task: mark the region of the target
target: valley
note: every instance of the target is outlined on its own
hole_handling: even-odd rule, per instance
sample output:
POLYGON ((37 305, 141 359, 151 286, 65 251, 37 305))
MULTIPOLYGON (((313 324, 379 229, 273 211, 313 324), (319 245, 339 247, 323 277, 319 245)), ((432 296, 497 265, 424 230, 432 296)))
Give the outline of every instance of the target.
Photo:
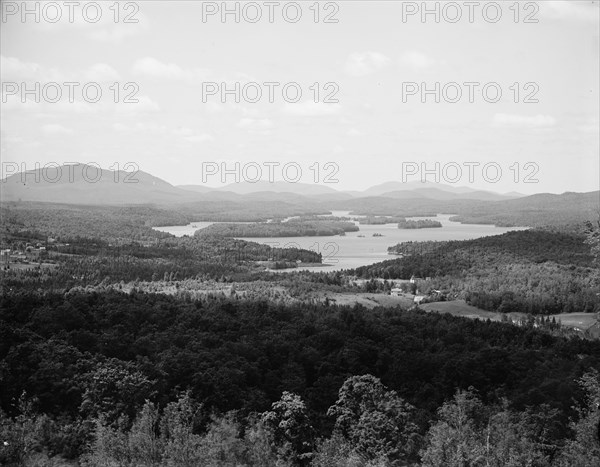
MULTIPOLYGON (((589 193, 549 196, 543 201, 548 223, 540 227, 538 217, 521 215, 539 202, 538 196, 492 200, 422 198, 421 194, 402 200, 384 196, 340 199, 271 192, 239 194, 207 191, 178 203, 79 204, 25 200, 2 202, 2 249, 0 315, 2 338, 0 346, 4 384, 0 399, 5 415, 2 436, 19 445, 12 434, 27 424, 50 428, 54 434, 32 431, 39 443, 54 447, 54 458, 87 463, 91 456, 115 456, 89 444, 95 440, 112 443, 136 437, 137 422, 118 424, 123 414, 138 422, 154 410, 158 418, 176 407, 195 407, 199 400, 210 411, 198 413, 200 427, 183 426, 202 447, 194 455, 213 460, 205 451, 224 439, 217 426, 226 426, 245 457, 257 446, 240 430, 267 430, 260 441, 274 457, 277 443, 264 422, 277 404, 305 404, 308 427, 322 438, 305 445, 314 460, 323 455, 320 448, 336 441, 327 415, 347 381, 362 381, 370 387, 393 387, 410 408, 411 429, 420 441, 402 458, 415 461, 423 450, 434 449, 425 436, 440 406, 461 403, 455 398, 470 394, 495 417, 503 413, 498 401, 510 401, 509 417, 527 417, 532 422, 550 409, 555 412, 552 450, 540 444, 536 450, 545 459, 562 459, 568 449, 569 423, 577 413, 572 401, 580 395, 577 381, 591 376, 600 363, 598 243, 600 227, 592 222, 595 203, 589 193), (25 389, 36 409, 27 413, 11 405, 25 389), (402 222, 422 222, 427 219, 441 223, 437 228, 398 228, 402 222), (456 392, 456 388, 477 388, 477 394, 456 392)), ((540 424, 521 433, 534 444, 540 424)), ((167 457, 171 440, 165 430, 161 448, 167 457)), ((511 422, 506 429, 517 430, 518 422, 511 422)))

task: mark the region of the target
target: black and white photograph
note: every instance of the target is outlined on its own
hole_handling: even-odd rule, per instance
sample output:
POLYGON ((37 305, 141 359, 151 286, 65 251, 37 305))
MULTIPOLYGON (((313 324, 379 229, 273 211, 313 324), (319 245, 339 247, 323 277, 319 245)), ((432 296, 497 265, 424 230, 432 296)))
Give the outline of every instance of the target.
POLYGON ((202 1, 198 0, 0 1, 0 466, 22 467, 600 467, 600 3, 596 0, 403 1, 393 0, 202 1))

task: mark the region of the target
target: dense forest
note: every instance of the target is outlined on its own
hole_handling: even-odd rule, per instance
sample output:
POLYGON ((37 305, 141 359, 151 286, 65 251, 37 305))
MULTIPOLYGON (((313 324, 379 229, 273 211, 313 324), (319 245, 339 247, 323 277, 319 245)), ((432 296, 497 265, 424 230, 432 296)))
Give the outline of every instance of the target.
MULTIPOLYGON (((123 456, 132 460, 127 465, 140 465, 140 455, 156 459, 177 454, 172 441, 184 433, 198 442, 187 447, 188 463, 221 448, 225 435, 240 448, 228 455, 248 456, 244 465, 274 465, 278 457, 290 465, 325 465, 331 457, 355 455, 366 461, 385 459, 385 465, 401 465, 421 459, 425 465, 457 465, 434 460, 446 451, 439 446, 451 431, 453 412, 463 404, 469 408, 472 443, 479 443, 478 427, 510 428, 524 442, 536 444, 533 451, 522 445, 520 454, 534 456, 532 466, 561 461, 577 432, 569 423, 587 419, 573 408, 574 399, 585 406, 585 394, 576 382, 600 365, 600 342, 557 338, 538 330, 402 310, 318 305, 285 306, 263 301, 213 299, 186 301, 163 295, 119 292, 91 293, 73 291, 66 293, 4 293, 0 307, 3 433, 10 446, 19 442, 17 426, 35 436, 27 447, 28 453, 43 452, 69 458, 83 456, 95 466, 94 456, 123 456), (156 450, 133 449, 140 436, 149 436, 156 444, 156 450), (370 373, 374 377, 350 378, 370 373), (281 420, 292 416, 289 426, 281 420)), ((15 453, 3 448, 3 463, 15 462, 15 453)))
POLYGON ((169 234, 152 229, 157 226, 182 225, 200 221, 257 222, 315 213, 315 209, 292 206, 282 203, 263 203, 260 210, 251 206, 240 207, 235 203, 220 200, 201 204, 182 204, 170 207, 150 205, 120 206, 85 206, 29 202, 25 203, 1 203, 0 208, 0 216, 3 220, 2 227, 4 235, 29 235, 34 232, 43 233, 68 243, 78 238, 98 238, 113 243, 123 243, 152 241, 158 238, 167 238, 169 234))

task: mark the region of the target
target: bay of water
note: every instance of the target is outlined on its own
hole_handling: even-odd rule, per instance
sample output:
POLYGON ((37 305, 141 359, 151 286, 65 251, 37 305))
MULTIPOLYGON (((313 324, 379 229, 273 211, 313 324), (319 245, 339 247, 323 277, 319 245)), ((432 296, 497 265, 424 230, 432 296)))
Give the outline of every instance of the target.
MULTIPOLYGON (((450 215, 439 215, 431 218, 438 221, 442 224, 442 228, 408 229, 399 229, 396 223, 381 225, 359 225, 359 232, 349 232, 344 236, 312 237, 263 237, 257 238, 245 237, 241 239, 281 248, 300 248, 312 250, 322 254, 324 266, 299 268, 293 270, 327 271, 333 271, 358 267, 398 257, 387 253, 387 248, 401 242, 414 241, 434 241, 465 240, 500 234, 513 230, 521 230, 525 228, 512 228, 496 227, 492 225, 464 224, 449 221, 450 215), (372 236, 379 233, 383 236, 372 236)), ((178 226, 156 227, 156 230, 170 233, 176 236, 193 235, 195 231, 213 224, 213 222, 194 222, 186 226, 178 226)), ((335 216, 359 218, 363 216, 350 216, 348 211, 333 211, 331 215, 335 216)), ((416 220, 425 218, 411 218, 416 220)))

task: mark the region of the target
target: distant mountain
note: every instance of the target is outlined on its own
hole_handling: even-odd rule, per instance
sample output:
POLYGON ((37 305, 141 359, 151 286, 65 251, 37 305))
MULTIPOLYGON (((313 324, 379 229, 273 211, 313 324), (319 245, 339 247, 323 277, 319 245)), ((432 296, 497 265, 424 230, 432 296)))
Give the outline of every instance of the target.
POLYGON ((142 171, 131 173, 120 171, 113 171, 82 164, 74 164, 35 170, 15 174, 0 181, 0 190, 3 201, 40 201, 73 204, 113 205, 154 203, 163 204, 191 201, 197 198, 196 194, 175 187, 167 182, 142 171))
POLYGON ((500 194, 492 192, 473 189, 468 187, 459 187, 443 184, 442 183, 414 181, 406 182, 392 181, 371 187, 361 192, 353 191, 349 193, 356 197, 385 196, 403 198, 405 197, 397 192, 411 192, 417 194, 422 197, 434 199, 469 199, 496 200, 526 196, 521 194, 513 192, 508 194, 500 194), (441 193, 448 193, 454 195, 465 195, 463 196, 454 196, 451 198, 444 197, 441 193))
POLYGON ((597 219, 600 213, 600 191, 583 193, 566 192, 560 195, 547 193, 538 194, 516 199, 472 205, 460 211, 457 220, 467 223, 474 222, 509 226, 513 225, 526 226, 567 226, 597 219))
POLYGON ((353 198, 374 197, 382 196, 399 199, 422 198, 444 200, 464 199, 477 200, 505 200, 525 196, 519 193, 501 194, 464 187, 456 187, 439 183, 414 181, 405 183, 394 181, 381 184, 362 191, 337 191, 334 186, 328 186, 305 183, 291 183, 280 181, 276 182, 260 181, 256 183, 246 182, 229 184, 222 187, 214 188, 201 185, 180 185, 178 188, 199 193, 220 192, 230 192, 244 195, 261 192, 292 193, 308 197, 317 198, 322 201, 341 201, 353 198))
POLYGON ((261 192, 293 193, 305 196, 314 196, 326 194, 335 194, 340 192, 331 187, 316 184, 300 183, 294 183, 282 181, 271 182, 267 181, 259 181, 255 183, 248 182, 232 183, 222 187, 214 188, 208 187, 201 185, 181 185, 177 187, 189 191, 204 193, 211 191, 226 192, 231 192, 239 194, 247 194, 261 192))
POLYGON ((382 193, 380 196, 398 199, 403 199, 424 198, 440 200, 455 200, 459 199, 478 200, 487 200, 491 201, 506 200, 510 198, 505 195, 501 195, 496 193, 485 191, 459 191, 455 192, 438 188, 439 187, 432 187, 430 188, 418 188, 410 190, 405 190, 382 193))
POLYGON ((211 187, 208 187, 200 185, 177 185, 176 187, 184 190, 191 191, 199 193, 206 193, 214 191, 215 189, 211 187))
POLYGON ((178 187, 150 174, 140 171, 133 173, 98 169, 93 166, 78 164, 21 173, 10 176, 0 182, 1 201, 31 201, 86 205, 112 205, 151 204, 175 206, 191 213, 200 212, 225 218, 235 211, 237 218, 247 212, 250 218, 256 218, 258 212, 263 216, 277 216, 279 212, 294 213, 311 213, 335 210, 348 210, 359 214, 408 216, 415 215, 456 214, 461 222, 527 226, 548 225, 564 225, 594 218, 600 208, 600 192, 587 193, 541 194, 526 196, 512 193, 503 195, 491 192, 431 183, 411 182, 407 183, 389 182, 361 192, 343 192, 327 186, 303 183, 269 182, 231 184, 217 189, 196 185, 178 187))
POLYGON ((539 194, 512 199, 496 200, 468 199, 462 198, 463 195, 453 195, 439 199, 417 196, 411 191, 406 192, 394 192, 398 197, 382 196, 355 198, 328 204, 335 210, 349 210, 355 214, 374 215, 384 215, 405 217, 422 215, 449 214, 457 215, 454 220, 465 223, 482 224, 493 224, 501 226, 564 226, 580 224, 585 221, 597 219, 600 208, 600 192, 552 194, 539 194))

